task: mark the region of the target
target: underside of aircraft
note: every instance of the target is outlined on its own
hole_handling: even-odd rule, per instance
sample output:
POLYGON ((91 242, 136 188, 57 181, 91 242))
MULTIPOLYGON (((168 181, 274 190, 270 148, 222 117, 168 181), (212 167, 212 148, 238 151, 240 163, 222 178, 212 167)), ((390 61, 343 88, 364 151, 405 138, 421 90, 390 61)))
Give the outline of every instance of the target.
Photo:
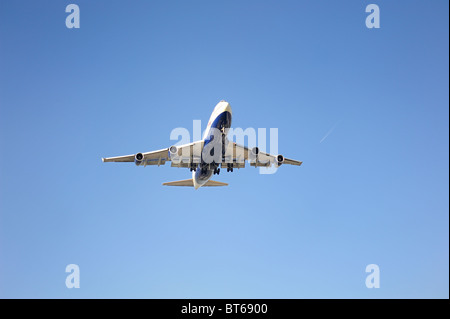
POLYGON ((203 139, 195 142, 176 146, 175 145, 159 150, 143 153, 139 153, 123 156, 102 158, 102 162, 134 162, 137 166, 158 165, 156 166, 164 165, 170 161, 172 167, 180 167, 189 168, 192 173, 192 179, 162 183, 166 186, 184 186, 197 188, 202 187, 227 186, 228 184, 209 179, 214 175, 220 175, 220 168, 226 168, 228 172, 233 172, 234 168, 244 168, 246 162, 255 167, 270 167, 274 164, 276 168, 283 164, 300 166, 303 162, 286 158, 282 155, 273 155, 260 151, 258 147, 249 148, 228 140, 227 135, 231 125, 232 112, 229 103, 225 101, 221 101, 216 105, 208 123, 203 139))

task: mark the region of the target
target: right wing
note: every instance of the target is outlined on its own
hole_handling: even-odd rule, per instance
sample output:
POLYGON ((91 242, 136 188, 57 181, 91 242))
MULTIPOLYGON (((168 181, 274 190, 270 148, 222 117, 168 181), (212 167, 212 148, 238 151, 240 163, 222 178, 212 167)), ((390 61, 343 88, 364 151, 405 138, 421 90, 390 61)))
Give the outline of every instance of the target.
MULTIPOLYGON (((251 166, 257 166, 268 167, 277 162, 277 155, 271 155, 271 154, 259 151, 257 156, 253 154, 252 150, 245 146, 243 146, 231 141, 229 141, 226 148, 226 152, 225 161, 222 165, 222 167, 227 163, 234 163, 234 167, 240 168, 245 167, 245 161, 249 162, 251 166)), ((300 166, 303 162, 283 157, 283 164, 286 164, 300 166)))

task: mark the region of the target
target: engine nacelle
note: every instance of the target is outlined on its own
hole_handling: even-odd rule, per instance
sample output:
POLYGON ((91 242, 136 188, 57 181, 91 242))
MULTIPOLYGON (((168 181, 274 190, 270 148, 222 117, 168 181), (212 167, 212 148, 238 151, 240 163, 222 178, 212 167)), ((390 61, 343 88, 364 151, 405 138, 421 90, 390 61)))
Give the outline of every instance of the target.
POLYGON ((258 161, 259 148, 258 147, 254 147, 249 151, 248 158, 249 162, 254 163, 256 164, 258 161))
POLYGON ((144 155, 141 153, 137 153, 135 156, 135 163, 137 166, 141 165, 144 161, 144 155))
POLYGON ((169 154, 170 158, 173 158, 178 156, 178 148, 175 146, 171 146, 169 149, 169 154))
POLYGON ((277 163, 276 162, 277 166, 281 166, 282 165, 284 161, 284 157, 281 155, 277 155, 276 159, 277 163))

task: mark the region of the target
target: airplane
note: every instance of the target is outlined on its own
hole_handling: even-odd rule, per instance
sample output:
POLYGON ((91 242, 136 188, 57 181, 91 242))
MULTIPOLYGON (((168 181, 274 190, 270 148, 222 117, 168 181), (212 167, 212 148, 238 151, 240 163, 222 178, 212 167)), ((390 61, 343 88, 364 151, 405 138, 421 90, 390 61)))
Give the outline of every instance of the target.
POLYGON ((227 186, 227 183, 211 180, 212 175, 220 175, 220 167, 226 167, 228 172, 233 172, 234 168, 245 168, 245 161, 249 162, 251 166, 258 167, 269 167, 274 164, 277 167, 286 164, 300 166, 303 162, 286 158, 282 155, 272 155, 264 152, 260 152, 258 147, 249 148, 228 140, 227 135, 231 126, 232 112, 230 104, 222 99, 215 107, 210 118, 202 140, 178 146, 174 145, 160 150, 123 156, 102 158, 102 162, 133 162, 138 166, 156 165, 160 166, 171 160, 171 167, 182 167, 189 168, 192 173, 191 179, 162 183, 166 186, 184 186, 198 188, 202 187, 227 186))

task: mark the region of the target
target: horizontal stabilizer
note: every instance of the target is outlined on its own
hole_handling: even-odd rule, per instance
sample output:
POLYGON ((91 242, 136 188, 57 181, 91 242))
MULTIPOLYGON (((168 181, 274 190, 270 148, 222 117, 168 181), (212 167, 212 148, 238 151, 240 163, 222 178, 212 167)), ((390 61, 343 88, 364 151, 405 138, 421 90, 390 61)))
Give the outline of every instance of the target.
POLYGON ((210 180, 207 183, 202 186, 202 187, 215 186, 228 186, 228 184, 226 183, 210 180))
MULTIPOLYGON (((188 180, 184 180, 169 182, 163 183, 163 185, 168 186, 181 186, 194 187, 193 180, 191 179, 186 179, 188 180)), ((202 185, 202 187, 222 186, 226 186, 229 184, 225 183, 216 181, 209 180, 206 184, 202 185)))
POLYGON ((163 185, 170 186, 185 186, 192 187, 194 186, 193 181, 192 179, 188 179, 186 180, 182 180, 178 181, 168 182, 163 183, 163 185))

